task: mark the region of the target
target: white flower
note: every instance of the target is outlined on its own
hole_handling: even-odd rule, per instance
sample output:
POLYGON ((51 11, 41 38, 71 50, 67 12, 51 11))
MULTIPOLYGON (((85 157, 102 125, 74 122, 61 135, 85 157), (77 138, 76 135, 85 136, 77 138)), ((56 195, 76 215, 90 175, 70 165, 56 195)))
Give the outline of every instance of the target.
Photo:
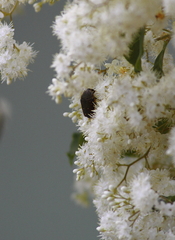
POLYGON ((131 231, 132 231, 130 227, 129 228, 129 223, 124 219, 118 216, 117 215, 115 212, 109 211, 102 216, 100 221, 100 225, 97 229, 102 237, 102 239, 109 239, 118 240, 116 239, 127 240, 132 239, 131 231))
POLYGON ((84 207, 90 206, 89 205, 91 200, 93 196, 93 187, 95 183, 92 178, 87 175, 86 175, 83 180, 79 181, 75 181, 74 184, 74 192, 71 197, 75 202, 84 207))
POLYGON ((133 205, 142 212, 149 212, 153 207, 158 197, 158 193, 157 195, 151 188, 150 179, 149 173, 142 172, 132 181, 131 188, 131 193, 133 205))
POLYGON ((174 0, 163 0, 163 4, 164 10, 166 14, 172 17, 174 17, 175 9, 174 0))
POLYGON ((165 44, 169 41, 174 30, 170 23, 166 26, 174 12, 173 1, 163 0, 133 0, 95 1, 84 0, 80 1, 76 0, 68 4, 61 16, 57 16, 53 25, 53 32, 61 42, 61 53, 55 56, 52 66, 56 71, 56 77, 49 89, 49 93, 58 103, 62 95, 72 97, 70 107, 73 111, 64 115, 70 117, 78 126, 85 138, 84 144, 76 151, 77 159, 75 163, 77 167, 74 172, 81 183, 81 189, 90 182, 93 199, 99 218, 99 231, 102 239, 109 240, 127 239, 144 240, 162 240, 173 239, 175 231, 174 225, 175 205, 173 201, 175 194, 175 176, 171 156, 175 160, 175 129, 174 105, 175 93, 174 89, 175 81, 175 69, 172 57, 165 48, 165 44), (88 118, 82 112, 80 101, 82 94, 88 87, 94 89, 94 99, 89 98, 86 102, 87 110, 94 106, 94 115, 88 118), (143 36, 137 33, 140 28, 145 31, 143 36), (138 65, 140 70, 136 71, 138 65), (87 180, 87 175, 91 181, 87 180))
POLYGON ((175 214, 175 203, 171 204, 173 203, 166 203, 162 201, 161 201, 159 205, 157 203, 156 207, 160 212, 162 215, 169 216, 173 216, 174 218, 175 214))
POLYGON ((14 30, 11 25, 4 24, 0 23, 0 35, 2 39, 0 42, 0 63, 1 81, 6 81, 8 85, 9 84, 13 81, 11 80, 15 80, 18 78, 22 78, 26 76, 28 71, 27 67, 29 63, 33 62, 34 57, 36 56, 36 52, 32 50, 32 46, 24 42, 21 44, 17 44, 15 40, 13 38, 14 34, 14 30))
POLYGON ((3 53, 5 58, 3 59, 6 61, 2 62, 2 57, 0 67, 2 81, 6 81, 8 85, 9 84, 13 81, 11 80, 15 80, 18 78, 22 78, 26 76, 28 71, 27 67, 30 62, 33 62, 33 58, 36 56, 36 52, 33 51, 32 46, 29 45, 25 42, 24 42, 20 45, 16 44, 6 49, 3 53))
POLYGON ((65 90, 66 86, 67 88, 67 83, 65 82, 61 82, 59 81, 55 78, 52 79, 52 84, 48 87, 48 91, 49 95, 51 95, 53 100, 55 100, 57 104, 58 103, 61 101, 61 94, 63 94, 65 90))
POLYGON ((135 4, 134 0, 127 8, 127 3, 124 1, 102 2, 99 6, 97 2, 93 4, 87 1, 78 1, 69 5, 65 10, 62 17, 57 17, 53 26, 54 32, 61 41, 64 52, 69 52, 69 55, 76 60, 84 61, 94 63, 101 63, 105 58, 107 56, 113 57, 120 56, 127 52, 127 46, 131 39, 132 35, 136 30, 144 25, 149 19, 153 19, 156 13, 156 9, 160 6, 160 1, 137 1, 135 4), (139 17, 140 21, 137 21, 139 17))
POLYGON ((9 47, 13 46, 13 45, 15 42, 13 38, 14 34, 14 29, 13 29, 11 24, 9 25, 8 26, 5 22, 4 24, 0 22, 0 35, 1 39, 0 44, 0 49, 6 48, 7 46, 9 47))
POLYGON ((7 0, 9 1, 4 0, 0 0, 0 5, 1 9, 7 9, 7 10, 13 7, 14 4, 15 6, 16 0, 7 0))
POLYGON ((69 76, 71 72, 72 70, 73 72, 73 68, 71 68, 71 60, 69 56, 65 55, 60 53, 61 54, 56 54, 54 58, 53 62, 51 66, 52 67, 54 68, 57 74, 57 78, 63 77, 62 78, 66 77, 70 77, 69 76))

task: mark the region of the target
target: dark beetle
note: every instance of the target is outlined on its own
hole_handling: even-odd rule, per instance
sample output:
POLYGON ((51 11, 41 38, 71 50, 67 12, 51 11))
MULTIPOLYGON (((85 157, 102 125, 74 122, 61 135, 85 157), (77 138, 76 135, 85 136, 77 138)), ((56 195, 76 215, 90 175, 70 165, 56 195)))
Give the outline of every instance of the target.
POLYGON ((85 117, 92 118, 93 113, 94 114, 93 110, 95 109, 96 99, 95 95, 94 97, 95 90, 89 88, 85 90, 81 96, 81 99, 80 100, 83 113, 85 117))

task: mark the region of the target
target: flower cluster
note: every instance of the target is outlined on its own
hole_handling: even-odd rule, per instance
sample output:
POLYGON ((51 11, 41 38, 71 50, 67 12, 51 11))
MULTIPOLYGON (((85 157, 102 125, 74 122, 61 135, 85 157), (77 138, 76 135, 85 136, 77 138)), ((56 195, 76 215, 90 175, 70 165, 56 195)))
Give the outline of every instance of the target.
POLYGON ((5 17, 3 16, 8 16, 12 14, 18 5, 22 5, 21 6, 26 3, 31 4, 32 4, 36 12, 39 12, 44 4, 47 3, 51 5, 52 5, 58 1, 60 0, 39 0, 41 1, 35 0, 7 0, 9 1, 4 0, 0 0, 0 14, 1 12, 0 18, 5 17))
MULTIPOLYGON (((92 189, 94 203, 96 207, 99 219, 99 225, 98 230, 102 239, 108 240, 149 239, 175 239, 175 233, 175 170, 175 93, 174 89, 175 83, 175 71, 173 59, 166 49, 170 39, 175 46, 174 39, 175 29, 172 23, 175 12, 174 1, 170 0, 137 0, 97 0, 75 0, 71 3, 67 4, 62 15, 57 17, 53 25, 53 32, 61 42, 62 49, 60 53, 55 55, 52 66, 56 70, 56 75, 49 87, 48 92, 57 103, 61 101, 61 95, 71 98, 70 108, 73 112, 63 114, 70 117, 78 126, 85 140, 82 146, 77 150, 75 163, 78 167, 74 171, 77 176, 77 180, 85 183, 85 188, 92 189), (86 89, 93 89, 94 95, 94 107, 91 116, 84 116, 80 100, 83 93, 86 89)), ((89 111, 93 100, 88 97, 84 107, 89 111)))
POLYGON ((56 2, 60 0, 39 0, 41 1, 35 0, 26 0, 29 4, 33 4, 33 6, 36 12, 39 12, 44 4, 47 3, 50 5, 52 5, 56 3, 56 2))
MULTIPOLYGON (((71 98, 70 108, 72 112, 63 114, 70 117, 78 125, 79 131, 84 135, 84 144, 77 149, 75 163, 78 167, 74 171, 78 182, 75 186, 76 192, 72 197, 82 204, 87 205, 88 193, 93 198, 93 202, 96 207, 99 219, 99 225, 98 230, 102 239, 108 240, 127 239, 162 239, 169 240, 175 238, 175 179, 175 106, 174 99, 175 71, 173 59, 166 49, 170 40, 175 47, 175 31, 174 22, 175 6, 173 0, 75 0, 67 4, 61 16, 57 16, 53 25, 53 32, 59 39, 62 47, 61 52, 55 55, 52 66, 56 70, 56 75, 48 89, 48 93, 59 104, 62 95, 71 98)), ((27 75, 27 67, 36 55, 31 46, 25 42, 18 44, 14 39, 14 28, 13 23, 8 25, 0 21, 0 66, 1 80, 9 83, 18 78, 22 78, 27 75)), ((0 18, 9 17, 12 23, 12 16, 18 5, 26 3, 33 4, 35 11, 39 11, 44 3, 54 4, 57 0, 12 0, 6 1, 0 0, 0 18)), ((2 122, 5 114, 1 118, 2 122)))
MULTIPOLYGON (((28 71, 27 67, 29 63, 33 62, 34 57, 36 56, 36 52, 32 50, 32 45, 30 45, 25 42, 21 44, 19 44, 15 41, 14 36, 14 27, 12 22, 8 25, 7 23, 1 21, 0 24, 0 34, 1 38, 0 45, 0 68, 1 80, 2 82, 6 81, 8 85, 9 84, 14 80, 18 78, 22 78, 26 76, 28 71)), ((0 17, 2 21, 6 16, 10 17, 11 22, 12 20, 12 15, 14 12, 16 8, 19 3, 24 3, 25 1, 24 0, 20 1, 16 1, 10 0, 12 1, 0 1, 0 17)))
POLYGON ((36 56, 36 52, 32 50, 32 46, 28 45, 25 41, 21 44, 15 43, 17 42, 13 39, 14 31, 12 25, 8 25, 6 24, 0 23, 0 35, 2 39, 0 43, 0 63, 1 81, 6 81, 8 85, 9 84, 14 80, 18 78, 22 78, 26 76, 28 71, 27 66, 30 62, 33 62, 33 58, 36 56))

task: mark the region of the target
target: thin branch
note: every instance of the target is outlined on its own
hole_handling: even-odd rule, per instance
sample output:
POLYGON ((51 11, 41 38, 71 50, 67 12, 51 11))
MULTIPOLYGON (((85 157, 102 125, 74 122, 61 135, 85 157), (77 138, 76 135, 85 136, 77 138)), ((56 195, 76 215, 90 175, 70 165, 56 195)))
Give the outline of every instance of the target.
POLYGON ((139 210, 136 212, 127 219, 130 221, 132 221, 132 224, 129 226, 132 227, 139 216, 140 214, 140 210, 139 210), (136 215, 137 214, 138 214, 135 218, 134 220, 130 219, 136 215))
POLYGON ((11 23, 12 21, 12 15, 19 3, 18 1, 17 1, 10 11, 11 12, 6 12, 0 9, 0 12, 3 13, 4 17, 9 16, 10 18, 11 23))
POLYGON ((116 164, 120 167, 121 166, 126 166, 127 168, 125 174, 123 178, 118 185, 117 188, 125 181, 126 181, 126 178, 130 167, 141 160, 141 159, 145 158, 146 163, 149 169, 150 169, 150 167, 148 163, 147 156, 151 148, 150 146, 149 148, 145 154, 134 161, 132 163, 128 164, 116 164))

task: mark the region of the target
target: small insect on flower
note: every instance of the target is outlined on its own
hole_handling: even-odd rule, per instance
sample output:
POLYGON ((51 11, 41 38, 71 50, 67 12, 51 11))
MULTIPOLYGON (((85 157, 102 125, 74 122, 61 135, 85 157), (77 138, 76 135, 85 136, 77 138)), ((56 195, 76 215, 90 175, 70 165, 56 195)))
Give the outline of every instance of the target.
POLYGON ((89 88, 85 90, 81 96, 81 99, 80 100, 83 113, 85 117, 92 118, 93 113, 94 114, 93 110, 95 109, 96 101, 96 97, 94 95, 95 91, 96 90, 92 89, 89 88))

